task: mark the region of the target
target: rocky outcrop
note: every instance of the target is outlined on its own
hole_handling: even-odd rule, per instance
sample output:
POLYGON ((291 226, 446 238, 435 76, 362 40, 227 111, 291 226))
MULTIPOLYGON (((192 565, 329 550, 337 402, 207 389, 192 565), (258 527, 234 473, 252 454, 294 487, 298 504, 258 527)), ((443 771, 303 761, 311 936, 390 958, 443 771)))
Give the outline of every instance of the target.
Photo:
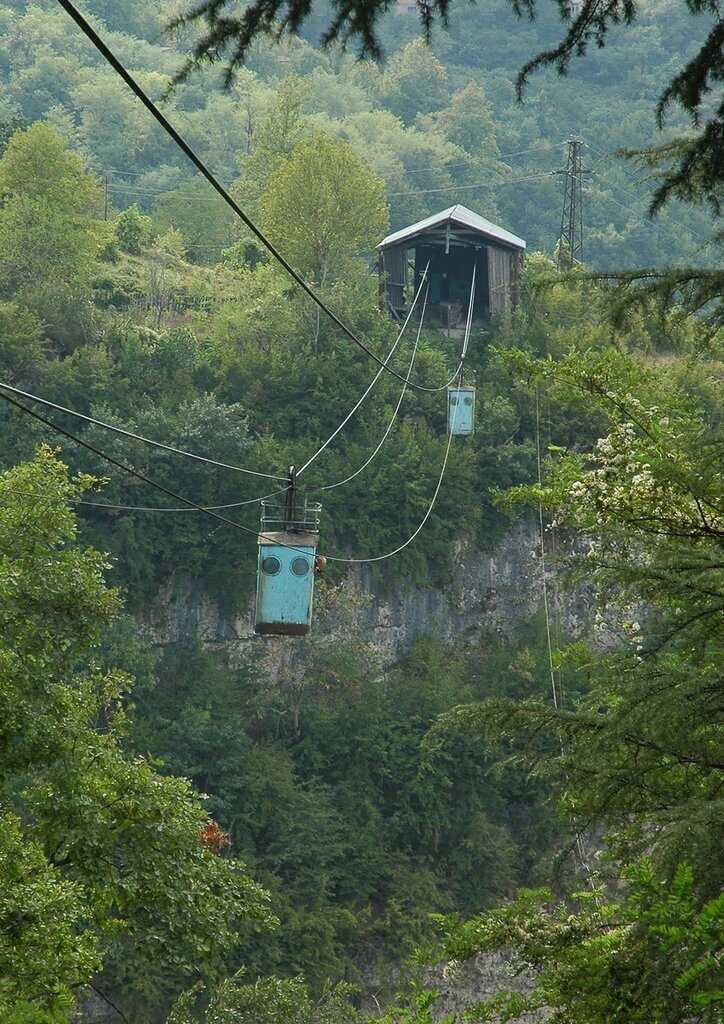
MULTIPOLYGON (((397 659, 421 634, 432 635, 442 641, 474 641, 481 631, 494 631, 503 636, 512 636, 521 622, 530 618, 541 607, 543 577, 538 534, 533 522, 522 522, 513 527, 493 552, 483 552, 465 544, 455 546, 452 577, 444 586, 421 586, 392 575, 393 562, 382 573, 365 565, 351 567, 343 585, 368 597, 358 605, 358 620, 369 643, 378 651, 387 664, 397 659)), ((198 640, 209 649, 223 649, 232 660, 243 661, 253 643, 268 643, 253 636, 253 600, 240 615, 224 616, 205 591, 203 580, 192 580, 179 574, 160 594, 145 622, 152 641, 161 644, 198 640)), ((590 602, 569 596, 562 600, 548 565, 549 599, 568 632, 579 633, 590 602)), ((337 623, 333 606, 317 620, 317 627, 333 631, 342 627, 341 618, 337 623)))
MULTIPOLYGON (((458 1021, 465 1010, 475 1003, 490 999, 502 991, 513 991, 527 996, 534 990, 534 979, 529 970, 521 967, 512 954, 499 951, 488 951, 461 965, 448 965, 431 970, 424 979, 427 985, 440 991, 440 997, 435 1004, 434 1011, 435 1020, 441 1021, 450 1014, 455 1014, 458 1021)), ((542 1024, 552 1016, 552 1011, 546 1007, 522 1015, 518 1018, 519 1024, 542 1024)))

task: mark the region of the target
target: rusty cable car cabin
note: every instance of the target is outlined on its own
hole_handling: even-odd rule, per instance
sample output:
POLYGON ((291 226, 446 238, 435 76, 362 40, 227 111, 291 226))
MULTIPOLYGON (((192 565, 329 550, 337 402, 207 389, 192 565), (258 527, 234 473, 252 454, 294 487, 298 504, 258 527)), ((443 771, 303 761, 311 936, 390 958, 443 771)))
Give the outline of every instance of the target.
POLYGON ((256 634, 269 635, 303 636, 311 632, 316 548, 317 550, 321 505, 298 498, 293 490, 287 496, 287 501, 262 501, 261 531, 258 538, 258 559, 255 628, 256 634))
POLYGON ((448 433, 455 436, 472 436, 474 432, 475 402, 475 386, 461 383, 460 384, 448 386, 448 433))
POLYGON ((397 319, 404 319, 429 261, 429 289, 426 318, 446 329, 462 329, 466 323, 470 298, 473 267, 476 272, 476 285, 473 303, 473 322, 485 322, 518 302, 521 260, 526 247, 525 241, 461 205, 457 204, 406 228, 389 235, 378 246, 381 307, 397 319))

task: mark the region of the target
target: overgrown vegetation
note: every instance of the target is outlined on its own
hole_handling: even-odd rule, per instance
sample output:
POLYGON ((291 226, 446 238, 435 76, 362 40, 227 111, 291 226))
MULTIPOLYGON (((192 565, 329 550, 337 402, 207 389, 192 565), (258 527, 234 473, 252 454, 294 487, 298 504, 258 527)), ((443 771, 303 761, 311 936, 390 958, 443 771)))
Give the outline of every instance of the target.
MULTIPOLYGON (((239 522, 248 534, 188 509, 2 402, 0 689, 0 1015, 11 1024, 62 1024, 89 979, 137 1024, 240 1020, 340 1024, 360 1020, 348 985, 375 976, 387 998, 405 955, 443 929, 440 956, 461 958, 502 943, 538 969, 539 986, 527 1002, 511 994, 472 1012, 476 1020, 546 1004, 566 1023, 715 1021, 720 997, 721 875, 714 838, 720 830, 721 419, 715 283, 690 294, 687 273, 663 296, 609 290, 580 272, 560 279, 547 255, 528 253, 521 306, 472 334, 469 363, 477 373, 476 435, 453 448, 443 489, 418 541, 374 573, 381 587, 449 586, 470 553, 491 552, 519 518, 542 503, 555 523, 543 536, 549 555, 585 549, 574 570, 602 607, 565 655, 549 652, 545 616, 522 617, 512 637, 483 621, 450 646, 424 633, 395 665, 386 664, 360 628, 365 598, 333 562, 316 585, 321 628, 310 639, 220 651, 251 602, 259 495, 282 487, 287 469, 315 453, 366 389, 376 367, 329 324, 201 184, 51 2, 0 6, 0 380, 127 431, 273 478, 258 479, 182 457, 23 400, 70 432, 158 483, 239 522), (149 645, 160 612, 194 592, 217 606, 224 626, 211 651, 180 621, 171 644, 149 645), (593 890, 583 896, 571 829, 583 831, 593 890)), ((378 69, 293 37, 277 48, 261 43, 226 94, 210 69, 173 91, 165 107, 190 140, 348 325, 382 358, 398 333, 380 309, 369 261, 381 235, 460 199, 552 254, 562 203, 552 177, 570 128, 585 118, 596 168, 586 192, 587 255, 594 270, 701 261, 707 217, 672 208, 652 230, 625 170, 601 150, 638 145, 659 67, 696 43, 681 15, 643 11, 624 55, 554 93, 546 80, 529 108, 514 108, 512 73, 523 61, 502 0, 486 13, 459 8, 449 36, 424 49, 403 10, 381 28, 390 58, 378 69)), ((391 435, 370 468, 344 487, 321 491, 364 463, 389 424, 402 384, 385 374, 347 428, 303 475, 309 496, 323 500, 323 552, 340 557, 388 552, 417 529, 435 486, 445 449, 445 407, 438 394, 407 393, 391 435)), ((162 48, 156 35, 178 4, 92 3, 112 44, 154 97, 164 94, 191 38, 183 32, 162 48)), ((457 339, 424 330, 412 377, 438 385, 456 364, 457 339)), ((417 986, 411 1004, 389 1010, 388 1020, 430 1022, 435 996, 417 986)), ((398 370, 409 365, 410 338, 394 357, 398 370)), ((540 538, 520 558, 538 567, 540 538)), ((538 37, 548 47, 554 27, 543 18, 538 37)), ((552 642, 566 643, 553 615, 552 642)))

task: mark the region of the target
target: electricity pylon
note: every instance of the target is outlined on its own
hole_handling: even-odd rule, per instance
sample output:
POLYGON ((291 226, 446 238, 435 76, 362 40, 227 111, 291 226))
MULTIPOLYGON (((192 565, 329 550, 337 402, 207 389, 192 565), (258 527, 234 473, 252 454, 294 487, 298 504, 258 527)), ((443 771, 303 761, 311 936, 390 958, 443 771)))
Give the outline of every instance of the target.
POLYGON ((557 256, 557 265, 559 270, 569 270, 583 261, 583 218, 582 195, 582 175, 590 172, 582 164, 583 139, 573 138, 568 143, 568 159, 566 168, 558 170, 557 174, 566 175, 565 191, 557 256))

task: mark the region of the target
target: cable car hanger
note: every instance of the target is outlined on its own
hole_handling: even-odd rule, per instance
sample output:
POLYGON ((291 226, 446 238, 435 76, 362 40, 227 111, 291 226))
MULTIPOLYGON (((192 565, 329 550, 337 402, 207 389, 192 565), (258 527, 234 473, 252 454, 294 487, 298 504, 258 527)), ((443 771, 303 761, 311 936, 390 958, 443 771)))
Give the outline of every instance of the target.
POLYGON ((56 0, 61 6, 176 144, 221 197, 293 279, 316 304, 336 325, 343 333, 380 366, 415 390, 432 393, 444 390, 448 384, 437 387, 427 387, 405 378, 376 355, 337 315, 291 265, 281 253, 243 210, 137 82, 70 0, 56 0))

